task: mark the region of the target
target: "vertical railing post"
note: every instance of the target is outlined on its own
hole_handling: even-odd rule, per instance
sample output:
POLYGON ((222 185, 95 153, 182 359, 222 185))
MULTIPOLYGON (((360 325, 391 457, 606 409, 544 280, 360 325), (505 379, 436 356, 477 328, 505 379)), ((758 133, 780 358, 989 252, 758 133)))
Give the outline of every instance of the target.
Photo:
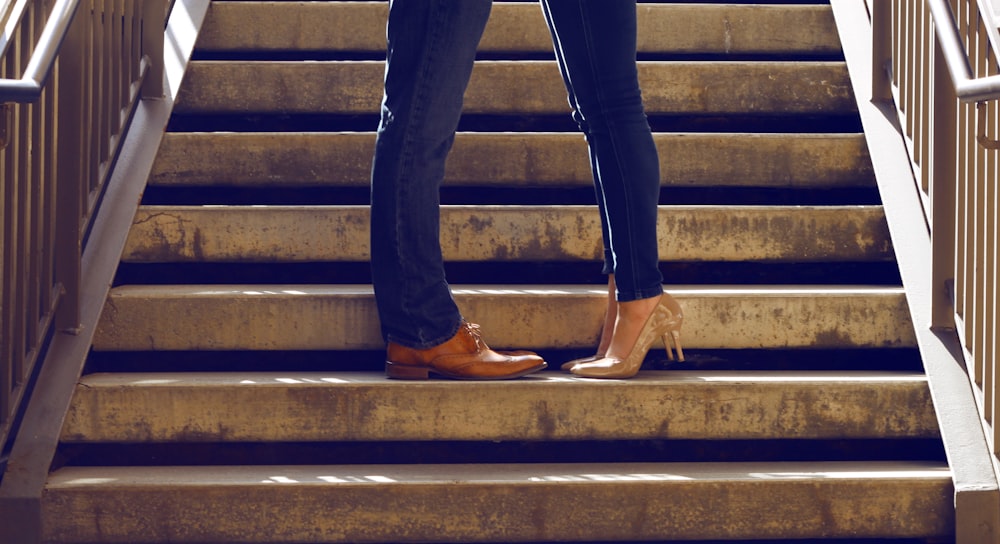
POLYGON ((933 106, 931 110, 930 131, 931 144, 930 171, 931 246, 932 258, 931 282, 932 286, 931 309, 931 327, 937 329, 951 329, 955 328, 954 309, 954 287, 956 242, 956 227, 957 153, 957 99, 940 42, 935 36, 934 43, 932 93, 933 106))
POLYGON ((59 87, 58 91, 59 125, 57 145, 58 155, 56 170, 57 187, 56 248, 56 280, 61 286, 64 294, 57 310, 56 325, 58 329, 69 332, 77 332, 80 326, 80 288, 82 273, 82 228, 81 211, 83 207, 83 197, 89 172, 84 159, 90 146, 84 142, 84 134, 89 134, 84 122, 84 113, 87 109, 84 101, 85 65, 84 61, 89 50, 86 37, 86 28, 90 21, 89 6, 81 7, 64 41, 58 63, 59 87))
POLYGON ((141 3, 143 61, 147 66, 148 72, 143 80, 141 94, 141 98, 161 98, 165 96, 164 67, 162 62, 164 45, 164 30, 166 19, 166 0, 150 0, 141 3))
POLYGON ((891 83, 892 43, 892 25, 891 0, 868 0, 871 13, 873 38, 872 57, 872 100, 880 102, 892 100, 891 83))

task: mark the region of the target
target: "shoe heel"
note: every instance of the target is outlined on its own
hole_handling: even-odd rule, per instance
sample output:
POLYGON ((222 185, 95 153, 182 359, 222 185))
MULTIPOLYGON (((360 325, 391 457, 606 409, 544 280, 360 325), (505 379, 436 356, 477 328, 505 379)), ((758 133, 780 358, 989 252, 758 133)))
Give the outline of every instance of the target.
POLYGON ((417 367, 406 365, 395 364, 390 361, 386 361, 385 366, 385 370, 387 377, 395 379, 414 380, 425 380, 429 379, 429 369, 424 367, 417 367))
POLYGON ((680 332, 677 328, 670 331, 670 337, 672 341, 674 348, 677 353, 677 361, 682 362, 684 361, 684 355, 680 340, 680 332))
POLYGON ((669 361, 674 361, 675 359, 673 351, 672 338, 670 334, 663 334, 662 339, 666 355, 669 361))
POLYGON ((676 351, 676 360, 680 362, 684 362, 684 356, 682 347, 680 341, 680 331, 683 321, 683 315, 682 310, 678 302, 671 296, 667 293, 663 293, 661 301, 664 308, 666 308, 670 316, 665 324, 665 329, 663 333, 663 339, 667 354, 668 360, 675 361, 673 351, 676 351))

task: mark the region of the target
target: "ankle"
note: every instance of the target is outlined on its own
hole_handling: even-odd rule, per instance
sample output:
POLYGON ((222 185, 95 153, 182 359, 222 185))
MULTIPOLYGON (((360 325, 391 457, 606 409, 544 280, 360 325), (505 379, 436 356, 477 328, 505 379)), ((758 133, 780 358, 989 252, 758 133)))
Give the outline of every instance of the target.
POLYGON ((639 319, 643 320, 651 314, 658 304, 660 297, 656 296, 647 298, 618 303, 617 314, 619 319, 623 318, 627 320, 639 319))

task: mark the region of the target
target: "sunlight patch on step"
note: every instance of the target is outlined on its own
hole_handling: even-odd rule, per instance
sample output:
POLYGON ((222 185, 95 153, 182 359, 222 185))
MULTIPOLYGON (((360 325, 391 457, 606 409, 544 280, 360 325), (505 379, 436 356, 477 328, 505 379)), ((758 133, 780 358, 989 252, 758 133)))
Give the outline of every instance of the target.
POLYGON ((581 474, 579 475, 560 475, 529 477, 527 481, 536 482, 590 482, 594 481, 609 482, 634 481, 674 481, 693 480, 693 478, 674 474, 581 474))
POLYGON ((928 478, 939 477, 943 473, 951 472, 946 468, 935 468, 937 469, 879 471, 875 470, 861 471, 814 471, 792 472, 766 472, 748 473, 747 477, 770 480, 781 479, 895 479, 928 478))
POLYGON ((95 477, 93 478, 78 478, 70 480, 64 483, 67 485, 95 485, 106 484, 111 483, 117 481, 117 478, 103 478, 95 477))
POLYGON ((266 290, 260 289, 251 290, 233 289, 218 290, 217 289, 207 289, 194 291, 190 295, 199 296, 223 296, 234 295, 257 296, 292 295, 301 296, 309 295, 310 294, 302 290, 294 289, 266 290))
POLYGON ((452 288, 453 294, 458 295, 572 295, 589 294, 606 295, 606 289, 594 289, 574 290, 572 291, 564 289, 521 289, 499 288, 456 288, 452 288))
MULTIPOLYGON (((329 377, 319 378, 275 378, 274 381, 279 383, 288 384, 325 384, 329 383, 334 384, 344 384, 351 383, 351 381, 345 379, 329 377)), ((266 383, 264 381, 248 379, 244 379, 238 382, 240 385, 254 385, 266 383)))
MULTIPOLYGON (((399 481, 383 475, 368 475, 364 476, 345 476, 341 477, 335 476, 317 476, 316 479, 329 483, 396 483, 399 481)), ((290 484, 301 483, 301 480, 297 480, 286 476, 272 476, 267 479, 261 481, 261 483, 275 483, 290 484)))
POLYGON ((735 375, 700 375, 694 378, 696 381, 711 382, 747 383, 758 383, 763 382, 786 383, 839 382, 859 382, 863 383, 880 382, 894 383, 905 382, 927 382, 926 375, 919 374, 902 375, 898 373, 888 373, 884 374, 866 373, 853 374, 845 373, 835 373, 825 374, 821 373, 781 374, 770 375, 755 372, 751 374, 735 375))

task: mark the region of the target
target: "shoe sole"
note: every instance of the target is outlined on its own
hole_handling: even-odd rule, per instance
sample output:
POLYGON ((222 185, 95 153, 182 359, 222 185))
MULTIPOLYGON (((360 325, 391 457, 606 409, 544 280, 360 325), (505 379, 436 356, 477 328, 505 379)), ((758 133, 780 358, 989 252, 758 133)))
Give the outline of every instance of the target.
POLYGON ((467 376, 455 375, 439 371, 430 367, 416 367, 409 365, 403 365, 394 363, 390 361, 386 361, 385 366, 385 370, 387 377, 392 379, 415 380, 425 380, 430 379, 432 374, 436 376, 449 379, 469 381, 490 381, 515 379, 547 368, 547 363, 543 362, 533 367, 521 371, 517 373, 507 375, 482 377, 478 376, 467 376))

